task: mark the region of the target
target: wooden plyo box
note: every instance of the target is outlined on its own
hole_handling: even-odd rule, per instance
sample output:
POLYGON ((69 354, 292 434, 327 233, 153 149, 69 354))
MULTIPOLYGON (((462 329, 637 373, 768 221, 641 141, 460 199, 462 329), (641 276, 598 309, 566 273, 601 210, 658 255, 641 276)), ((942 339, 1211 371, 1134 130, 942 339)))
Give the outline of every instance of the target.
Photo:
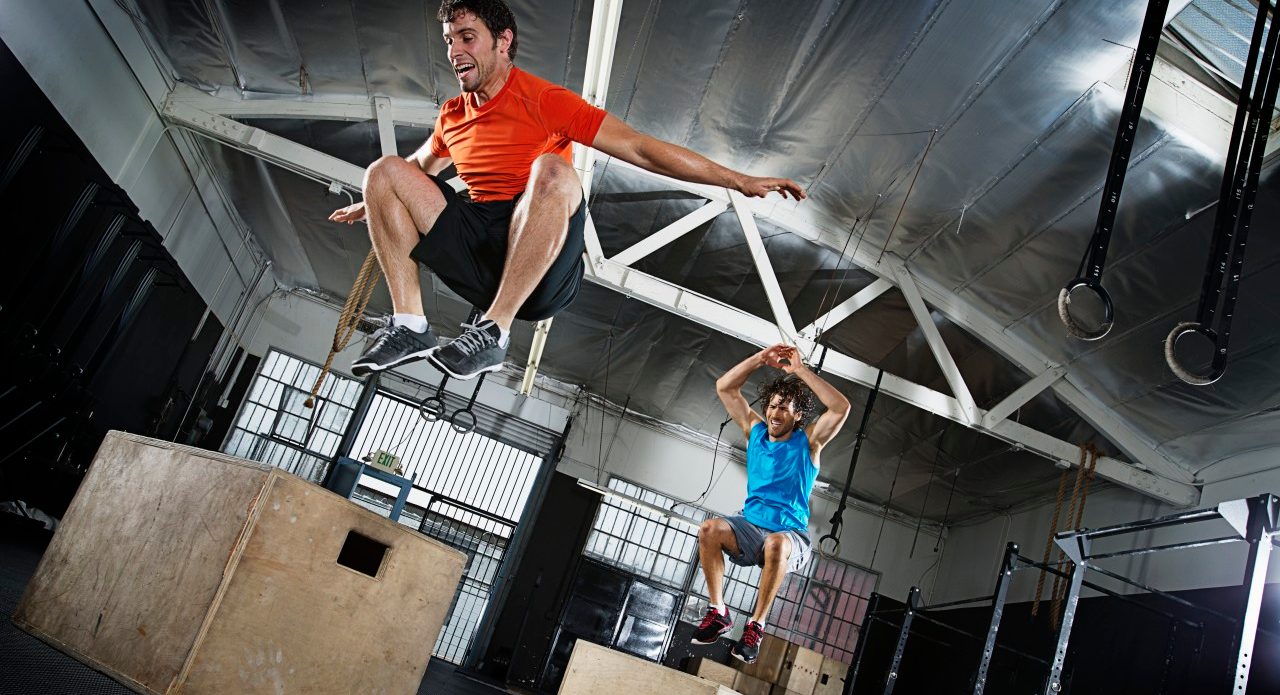
POLYGON ((702 657, 698 657, 689 660, 686 671, 701 678, 717 682, 730 687, 734 687, 735 679, 741 673, 730 666, 702 657))
POLYGON ((466 556, 279 469, 220 454, 112 431, 103 443, 14 614, 15 624, 142 693, 227 693, 416 692, 462 573, 466 556))
POLYGON ((824 657, 822 670, 819 676, 818 681, 813 691, 814 695, 839 695, 843 693, 845 680, 849 670, 849 665, 841 661, 828 657, 824 657))
POLYGON ((812 695, 821 674, 824 658, 822 654, 796 644, 789 644, 782 668, 775 683, 783 689, 789 692, 800 693, 804 695, 812 695))
POLYGON ((575 644, 559 690, 559 695, 596 695, 603 692, 615 692, 630 695, 739 695, 728 686, 601 646, 579 638, 575 644))

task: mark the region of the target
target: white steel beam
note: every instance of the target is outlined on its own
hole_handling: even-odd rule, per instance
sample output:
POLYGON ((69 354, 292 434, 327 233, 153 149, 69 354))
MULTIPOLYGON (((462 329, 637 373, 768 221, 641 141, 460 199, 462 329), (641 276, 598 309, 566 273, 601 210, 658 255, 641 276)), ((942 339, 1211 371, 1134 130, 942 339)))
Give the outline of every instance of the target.
POLYGON ((738 219, 773 314, 778 331, 782 333, 782 342, 793 342, 796 338, 797 332, 792 318, 753 216, 747 204, 746 197, 736 191, 729 190, 729 196, 738 219))
MULTIPOLYGON (((236 90, 224 86, 212 94, 207 93, 179 83, 168 98, 169 101, 188 104, 202 111, 237 119, 258 119, 263 118, 313 120, 365 121, 376 120, 375 102, 365 95, 328 95, 324 97, 308 97, 252 94, 242 95, 236 90)), ((391 106, 391 119, 398 125, 428 128, 434 127, 439 107, 431 101, 397 98, 391 106)))
POLYGON ((289 140, 215 114, 202 111, 188 103, 176 101, 166 101, 163 111, 166 121, 249 153, 298 173, 329 182, 336 182, 354 191, 361 191, 364 169, 289 140))
MULTIPOLYGON (((1104 404, 1075 387, 1069 374, 1052 385, 1054 393, 1141 467, 1175 481, 1189 484, 1195 478, 1190 471, 1169 459, 1156 449, 1156 444, 1137 432, 1104 404)), ((1038 374, 1055 363, 1043 353, 1012 336, 984 311, 945 288, 936 287, 926 279, 916 279, 921 298, 949 319, 964 327, 998 353, 1015 363, 1029 374, 1038 374)), ((847 251, 848 227, 828 217, 811 204, 802 206, 766 203, 753 199, 751 203, 757 217, 841 253, 847 251)), ((849 260, 863 269, 895 284, 903 262, 891 254, 877 259, 878 252, 866 245, 856 246, 849 260)), ((724 197, 723 189, 691 183, 652 174, 614 158, 609 165, 644 173, 661 184, 675 190, 690 192, 713 200, 724 197)))
POLYGON ((944 376, 954 395, 960 404, 968 424, 975 425, 981 422, 977 406, 957 365, 935 324, 931 312, 922 298, 914 279, 904 267, 898 277, 898 285, 944 376))
POLYGON ((1065 374, 1065 369, 1059 365, 1047 369, 1014 391, 993 407, 985 414, 982 424, 984 428, 990 429, 1028 402, 1059 379, 1065 374))
POLYGON ((716 217, 727 209, 728 205, 717 201, 710 201, 701 207, 691 212, 612 257, 613 262, 628 266, 670 243, 716 217))
POLYGON ((800 330, 800 334, 811 340, 816 340, 826 331, 845 320, 893 287, 892 282, 879 278, 800 330))
MULTIPOLYGON (((623 0, 595 0, 593 10, 582 96, 587 101, 597 107, 604 109, 617 37, 623 0)), ((531 392, 553 318, 547 318, 537 324, 520 390, 520 395, 527 395, 531 392)), ((596 154, 594 149, 580 144, 574 146, 574 166, 578 170, 584 192, 584 199, 590 199, 596 154)), ((593 226, 589 226, 590 232, 585 232, 586 260, 588 265, 603 257, 603 250, 593 226)))
MULTIPOLYGON (((777 342, 778 326, 774 323, 602 257, 588 267, 587 279, 755 345, 764 346, 777 342)), ((181 104, 166 104, 165 113, 167 120, 314 179, 339 182, 359 191, 363 169, 254 128, 181 104)), ((1111 481, 1176 505, 1192 505, 1199 499, 1195 487, 1156 476, 1126 463, 1105 458, 1099 460, 1098 473, 1111 481)), ((958 399, 887 373, 880 387, 883 392, 909 404, 957 422, 971 424, 958 399)), ((1005 418, 986 432, 1044 457, 1076 465, 1078 447, 1005 418)), ((868 388, 873 387, 878 369, 850 356, 828 350, 823 370, 868 388)), ((795 339, 799 348, 808 354, 816 345, 804 336, 795 339)), ((588 216, 587 233, 595 234, 593 219, 588 216)))
POLYGON ((386 97, 375 97, 373 101, 379 136, 381 151, 383 155, 398 155, 398 150, 395 132, 395 126, 391 100, 386 97))
MULTIPOLYGON (((606 259, 592 267, 587 276, 591 281, 717 330, 753 345, 765 346, 776 342, 777 327, 769 321, 634 269, 606 259)), ((1151 474, 1125 462, 1103 457, 1098 464, 1098 474, 1111 481, 1175 505, 1184 506, 1195 504, 1199 498, 1198 490, 1192 486, 1151 474)), ((962 424, 973 426, 960 403, 955 398, 891 374, 884 374, 880 391, 911 405, 962 424)), ((1003 420, 985 432, 1033 453, 1074 466, 1078 461, 1079 447, 1010 420, 1003 420)), ((830 349, 824 361, 824 371, 867 388, 874 388, 878 369, 857 359, 830 349)), ((802 351, 811 351, 815 344, 801 336, 796 342, 802 351)), ((978 410, 979 421, 986 414, 978 410)))

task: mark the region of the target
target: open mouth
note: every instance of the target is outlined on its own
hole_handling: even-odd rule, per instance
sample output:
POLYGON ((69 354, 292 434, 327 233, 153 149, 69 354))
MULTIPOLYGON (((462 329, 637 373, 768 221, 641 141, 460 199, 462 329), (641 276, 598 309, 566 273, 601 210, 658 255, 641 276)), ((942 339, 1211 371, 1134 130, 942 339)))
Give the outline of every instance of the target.
POLYGON ((455 74, 460 79, 464 79, 467 75, 475 70, 475 65, 470 63, 460 64, 455 66, 455 74))

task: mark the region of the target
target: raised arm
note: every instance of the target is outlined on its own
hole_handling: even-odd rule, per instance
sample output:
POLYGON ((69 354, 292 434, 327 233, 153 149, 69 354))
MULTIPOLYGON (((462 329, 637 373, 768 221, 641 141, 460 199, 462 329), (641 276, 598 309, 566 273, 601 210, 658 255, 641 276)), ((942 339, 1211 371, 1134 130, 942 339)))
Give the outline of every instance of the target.
POLYGON ((752 410, 741 390, 752 373, 764 366, 780 367, 781 363, 777 359, 777 350, 786 346, 776 345, 749 356, 718 379, 716 383, 717 394, 730 416, 748 438, 752 427, 763 420, 759 414, 752 410))
POLYGON ((785 178, 755 177, 731 170, 687 149, 638 132, 611 114, 606 116, 592 144, 596 149, 649 171, 685 181, 719 186, 736 190, 750 197, 765 197, 770 191, 799 200, 806 197, 804 190, 795 182, 785 178))
POLYGON ((783 346, 779 351, 779 356, 787 361, 780 366, 783 370, 796 376, 811 390, 826 410, 806 431, 810 441, 811 450, 815 460, 822 447, 837 435, 847 418, 850 408, 850 402, 841 392, 810 369, 804 363, 797 348, 790 346, 783 346))

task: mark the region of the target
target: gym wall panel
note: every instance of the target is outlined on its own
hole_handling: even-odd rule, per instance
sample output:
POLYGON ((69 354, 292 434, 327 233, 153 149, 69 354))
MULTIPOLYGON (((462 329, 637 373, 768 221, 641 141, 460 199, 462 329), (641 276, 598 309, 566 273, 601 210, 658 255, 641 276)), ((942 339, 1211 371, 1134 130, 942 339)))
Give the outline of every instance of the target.
POLYGON ((151 58, 127 15, 111 0, 92 0, 88 2, 6 3, 0 17, 0 36, 110 177, 124 188, 139 209, 141 217, 155 226, 192 284, 224 323, 229 323, 240 289, 230 282, 218 293, 217 286, 234 257, 242 277, 252 278, 257 251, 248 250, 226 213, 200 205, 199 195, 216 201, 209 181, 202 182, 200 194, 192 193, 193 182, 171 141, 177 130, 165 135, 156 107, 168 89, 158 69, 141 70, 136 75, 122 54, 136 64, 151 66, 151 58), (213 238, 215 224, 228 249, 199 247, 199 253, 188 253, 187 237, 213 238))

